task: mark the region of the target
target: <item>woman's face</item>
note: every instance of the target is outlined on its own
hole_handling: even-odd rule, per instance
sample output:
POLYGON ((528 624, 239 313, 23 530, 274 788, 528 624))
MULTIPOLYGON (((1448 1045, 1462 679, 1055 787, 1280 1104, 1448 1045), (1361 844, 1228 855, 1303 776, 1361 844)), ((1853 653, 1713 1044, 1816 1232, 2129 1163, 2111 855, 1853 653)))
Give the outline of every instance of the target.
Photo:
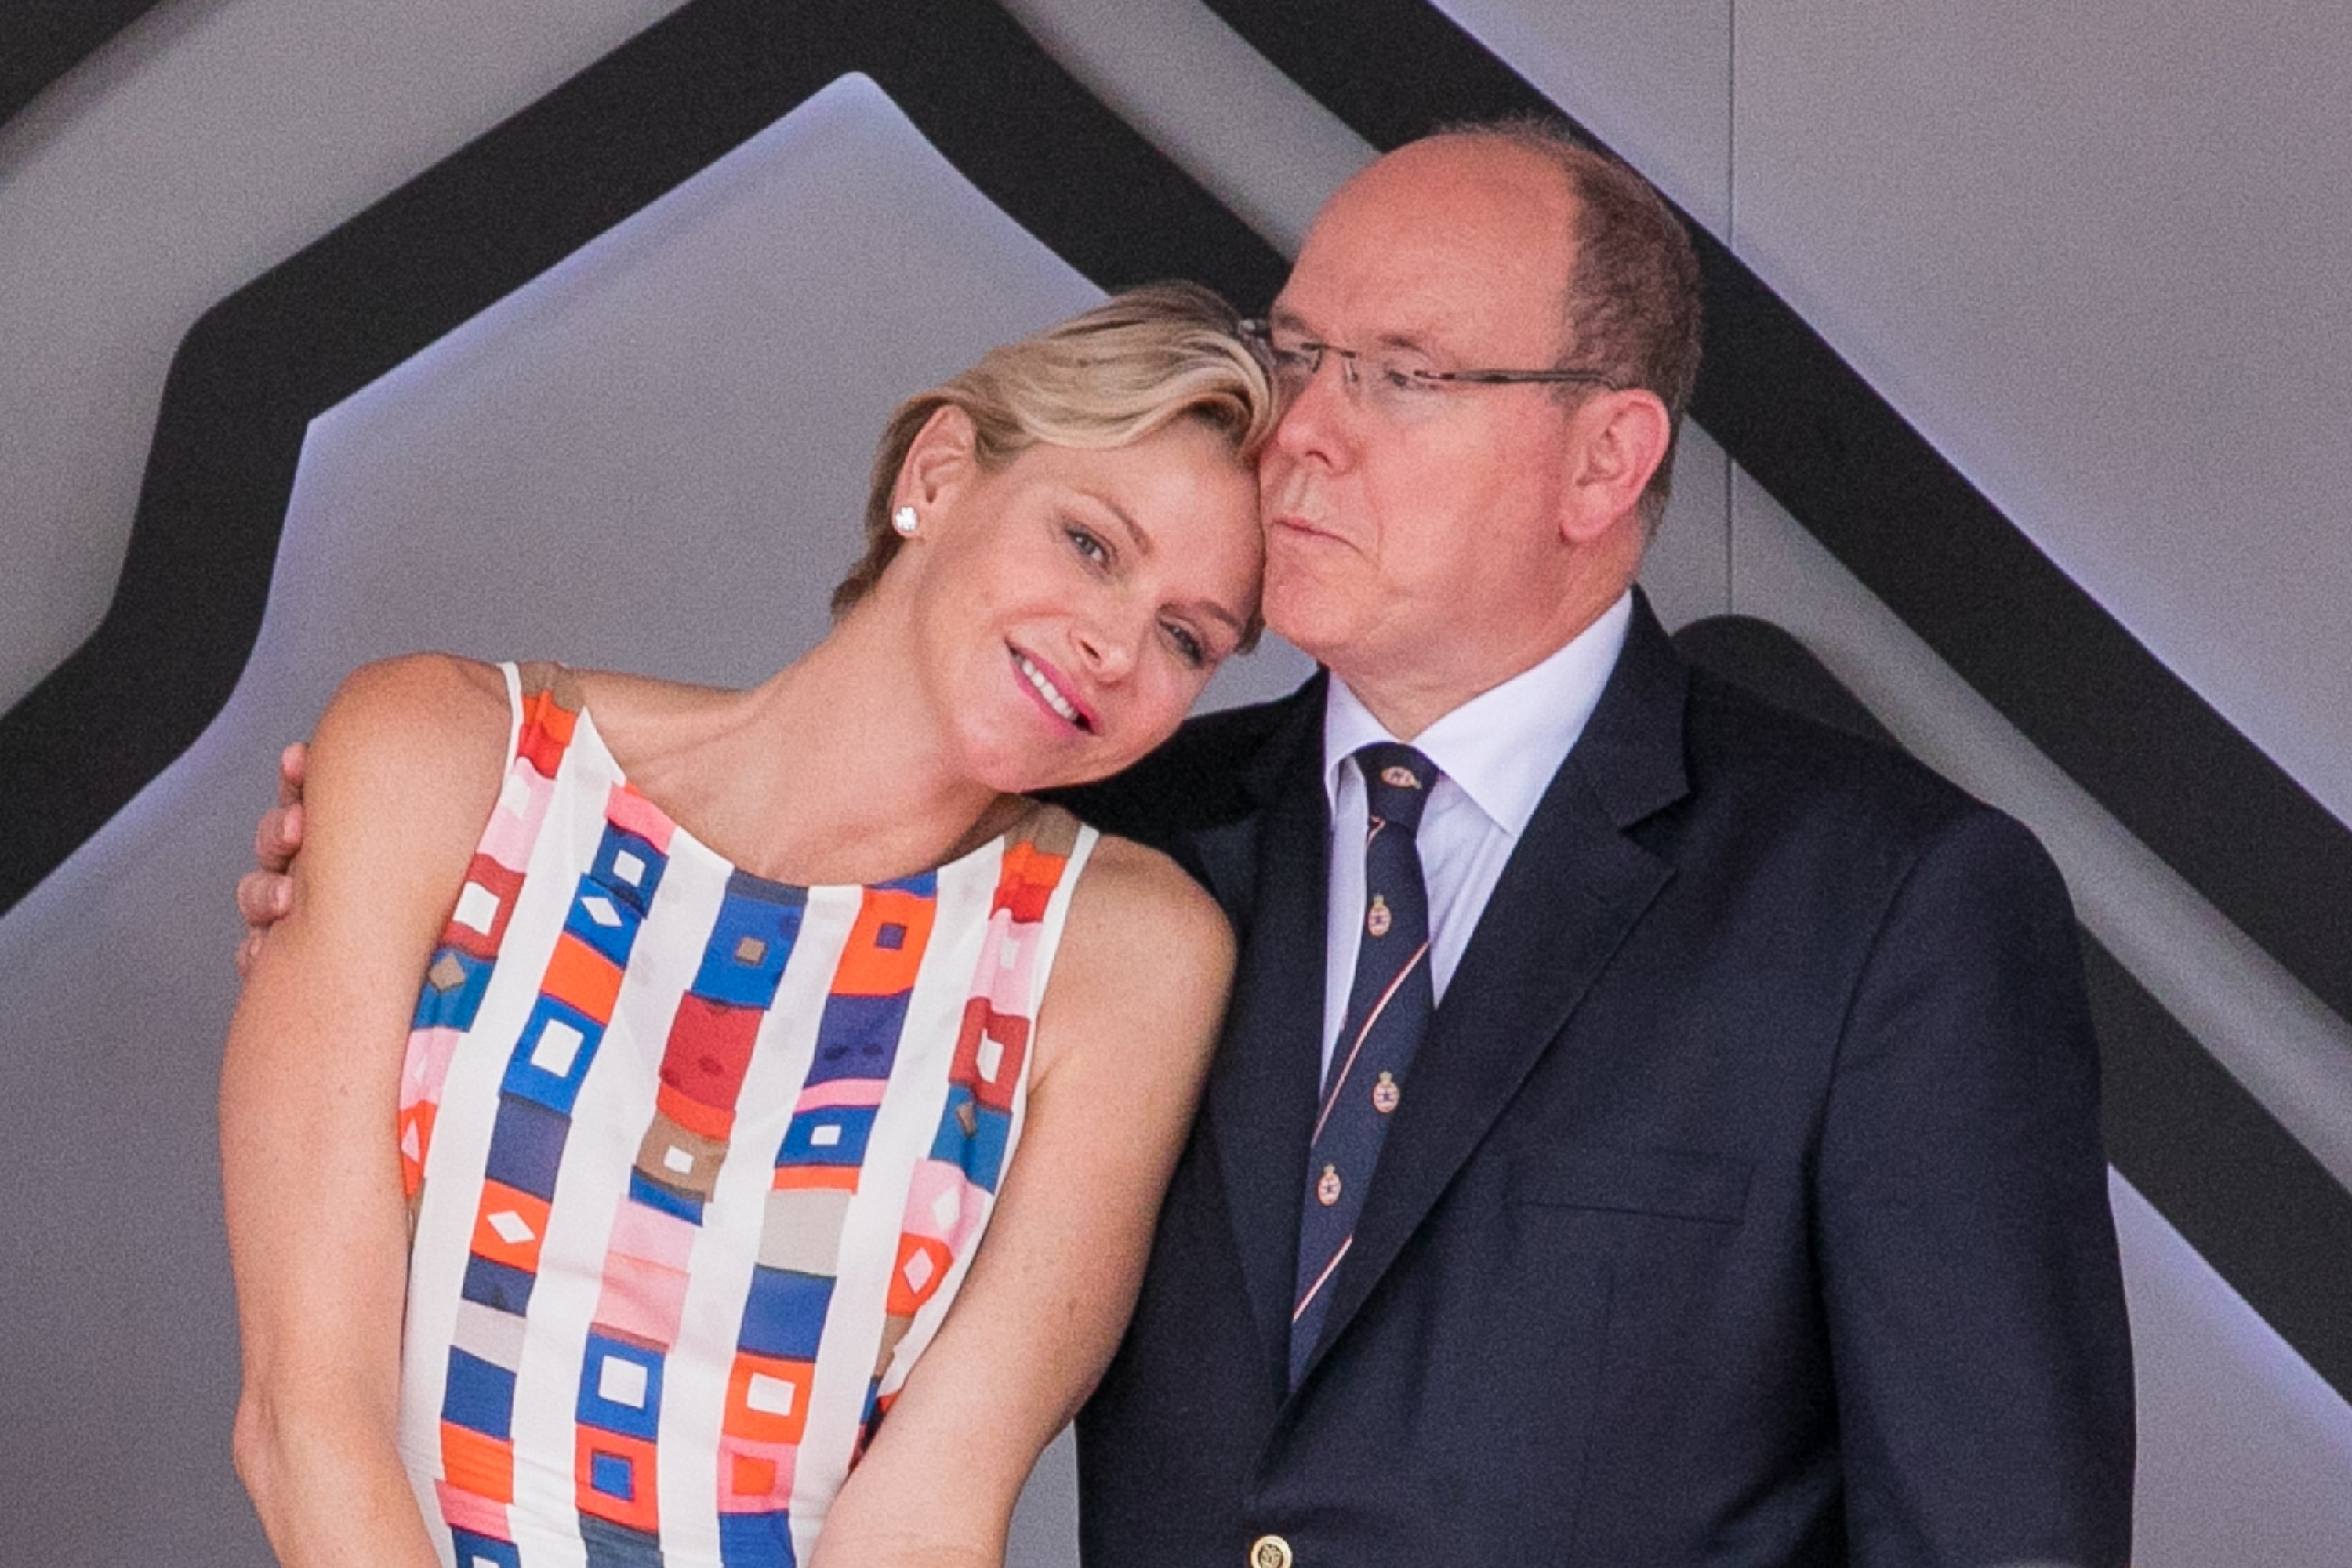
POLYGON ((1095 451, 1039 444, 995 473, 918 447, 908 460, 921 526, 908 551, 919 564, 913 611, 919 659, 944 732, 953 737, 972 775, 1001 790, 1024 792, 1106 776, 1133 763, 1171 734, 1255 614, 1263 552, 1254 473, 1198 422, 1181 420, 1125 447, 1095 451))

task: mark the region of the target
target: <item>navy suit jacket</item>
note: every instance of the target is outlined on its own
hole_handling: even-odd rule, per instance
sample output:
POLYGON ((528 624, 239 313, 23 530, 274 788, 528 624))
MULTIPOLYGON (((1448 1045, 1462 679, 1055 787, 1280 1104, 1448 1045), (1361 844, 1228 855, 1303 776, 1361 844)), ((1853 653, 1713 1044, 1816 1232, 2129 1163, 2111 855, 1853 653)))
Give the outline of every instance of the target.
POLYGON ((1321 678, 1284 701, 1198 721, 1153 759, 1081 801, 1099 822, 1171 848, 1218 894, 1242 941, 1235 995, 1203 1104, 1165 1205, 1133 1326, 1079 1424, 1082 1541, 1089 1568, 1239 1568, 1260 1534, 1282 1535, 1301 1568, 1512 1564, 2122 1564, 2127 1554, 2134 1436, 2128 1343, 2097 1120, 2096 1064, 2069 905, 2059 876, 2027 832, 1896 753, 1799 721, 1685 666, 1643 605, 1602 700, 1512 856, 1415 1058, 1307 1373, 1294 1391, 1286 1373, 1287 1320, 1321 1029, 1328 816, 1320 779, 1321 678))

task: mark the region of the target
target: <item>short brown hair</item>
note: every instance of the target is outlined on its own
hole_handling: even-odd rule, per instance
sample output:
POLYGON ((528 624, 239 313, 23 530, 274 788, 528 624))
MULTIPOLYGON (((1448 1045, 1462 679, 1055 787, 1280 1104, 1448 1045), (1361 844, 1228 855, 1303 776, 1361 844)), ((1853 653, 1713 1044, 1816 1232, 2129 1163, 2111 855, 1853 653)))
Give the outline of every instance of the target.
POLYGON ((1162 282, 1131 289, 1038 333, 991 350, 972 368, 901 403, 889 417, 875 459, 864 520, 865 554, 831 596, 831 608, 838 616, 869 593, 903 543, 889 519, 899 472, 919 432, 940 408, 955 405, 972 419, 976 458, 983 469, 997 472, 1034 444, 1098 450, 1128 445, 1182 419, 1195 420, 1221 437, 1238 461, 1249 461, 1272 430, 1278 409, 1265 368, 1239 336, 1236 312, 1212 290, 1188 282, 1162 282))
POLYGON ((1450 124, 1435 134, 1499 141, 1545 158, 1564 174, 1576 205, 1572 270, 1562 290, 1567 337, 1562 365, 1598 371, 1620 387, 1646 389, 1661 398, 1670 417, 1668 448, 1640 501, 1645 527, 1654 533, 1665 510, 1681 424, 1697 380, 1703 330, 1697 259, 1683 221, 1658 191, 1629 165, 1581 142, 1566 121, 1533 113, 1450 124))

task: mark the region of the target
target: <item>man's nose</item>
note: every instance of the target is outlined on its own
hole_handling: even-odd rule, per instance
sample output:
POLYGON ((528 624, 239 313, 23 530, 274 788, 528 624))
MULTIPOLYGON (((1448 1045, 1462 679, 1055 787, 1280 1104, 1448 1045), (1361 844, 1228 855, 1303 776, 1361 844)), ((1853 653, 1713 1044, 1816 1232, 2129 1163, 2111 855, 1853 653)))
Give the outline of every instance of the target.
POLYGON ((1345 447, 1348 421, 1357 413, 1353 365, 1347 357, 1335 352, 1325 352, 1315 367, 1287 400, 1273 437, 1274 445, 1294 458, 1314 453, 1336 463, 1345 447))

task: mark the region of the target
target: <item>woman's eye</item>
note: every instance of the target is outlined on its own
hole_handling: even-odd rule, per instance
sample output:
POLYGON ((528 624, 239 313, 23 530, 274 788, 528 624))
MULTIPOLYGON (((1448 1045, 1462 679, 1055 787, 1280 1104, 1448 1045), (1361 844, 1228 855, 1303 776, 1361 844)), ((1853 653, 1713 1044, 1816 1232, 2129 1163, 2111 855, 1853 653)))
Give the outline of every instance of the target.
POLYGON ((1187 661, 1196 666, 1206 663, 1207 655, 1205 647, 1200 639, 1188 628, 1181 625, 1168 624, 1167 630, 1171 640, 1187 661))
POLYGON ((1107 563, 1109 559, 1109 551, 1100 539, 1089 530, 1075 525, 1068 525, 1064 531, 1077 552, 1098 564, 1107 563))

